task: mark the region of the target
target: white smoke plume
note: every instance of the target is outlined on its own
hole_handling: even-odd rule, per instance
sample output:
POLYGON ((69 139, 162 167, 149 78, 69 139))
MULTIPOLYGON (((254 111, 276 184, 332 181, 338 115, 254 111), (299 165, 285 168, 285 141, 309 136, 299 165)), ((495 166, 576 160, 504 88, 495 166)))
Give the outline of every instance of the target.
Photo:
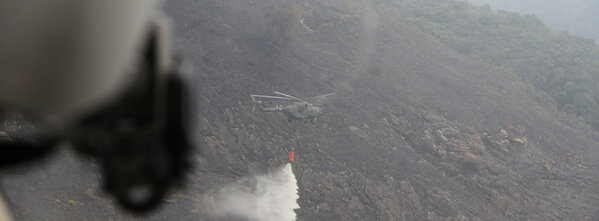
POLYGON ((234 183, 225 186, 221 189, 215 192, 208 202, 216 216, 223 217, 232 217, 245 219, 255 221, 291 221, 296 219, 295 209, 299 209, 299 205, 296 200, 299 198, 296 178, 292 172, 291 163, 280 168, 264 175, 260 175, 243 178, 234 183))

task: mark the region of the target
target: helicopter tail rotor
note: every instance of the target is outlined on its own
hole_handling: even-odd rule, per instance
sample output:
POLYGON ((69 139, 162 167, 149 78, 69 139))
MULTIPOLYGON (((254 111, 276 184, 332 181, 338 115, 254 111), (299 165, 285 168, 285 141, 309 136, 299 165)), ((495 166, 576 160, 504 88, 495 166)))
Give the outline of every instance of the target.
POLYGON ((262 105, 262 101, 260 100, 254 100, 253 106, 252 108, 252 112, 255 112, 255 108, 257 104, 258 105, 261 107, 262 105))

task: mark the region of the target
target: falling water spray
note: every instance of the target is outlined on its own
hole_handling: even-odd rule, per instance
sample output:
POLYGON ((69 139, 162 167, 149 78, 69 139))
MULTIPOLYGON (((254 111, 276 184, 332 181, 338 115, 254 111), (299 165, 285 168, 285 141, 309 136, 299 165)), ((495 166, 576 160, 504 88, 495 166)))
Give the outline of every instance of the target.
POLYGON ((216 216, 221 217, 231 217, 242 218, 250 220, 271 221, 290 221, 296 219, 296 215, 295 210, 300 208, 297 200, 299 199, 297 181, 292 170, 292 164, 289 163, 279 168, 266 174, 247 177, 241 179, 214 192, 209 201, 210 206, 216 216))

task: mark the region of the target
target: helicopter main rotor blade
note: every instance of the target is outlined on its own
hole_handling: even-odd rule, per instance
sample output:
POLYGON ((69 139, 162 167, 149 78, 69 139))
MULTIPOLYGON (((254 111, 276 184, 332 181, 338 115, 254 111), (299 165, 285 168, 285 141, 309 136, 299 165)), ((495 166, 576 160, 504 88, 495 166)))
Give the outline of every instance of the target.
POLYGON ((335 93, 328 93, 330 94, 325 94, 321 95, 308 98, 308 99, 323 98, 329 96, 337 94, 335 93))
POLYGON ((302 99, 297 98, 293 96, 279 92, 275 92, 277 91, 273 92, 278 95, 284 96, 295 100, 302 101, 302 99))
POLYGON ((279 99, 288 100, 292 100, 292 98, 284 97, 273 96, 263 95, 250 95, 250 96, 255 103, 256 101, 255 97, 256 98, 264 98, 279 99))
POLYGON ((337 94, 335 93, 328 93, 330 94, 325 94, 321 95, 308 98, 306 100, 310 101, 314 101, 320 104, 321 103, 329 96, 337 94))

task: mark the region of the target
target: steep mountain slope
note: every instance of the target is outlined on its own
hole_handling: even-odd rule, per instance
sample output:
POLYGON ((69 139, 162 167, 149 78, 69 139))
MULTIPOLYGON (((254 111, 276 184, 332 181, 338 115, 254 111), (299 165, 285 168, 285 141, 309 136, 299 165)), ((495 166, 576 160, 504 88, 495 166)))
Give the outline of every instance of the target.
POLYGON ((404 10, 396 15, 402 20, 419 27, 425 32, 429 33, 444 44, 460 53, 495 66, 498 70, 522 83, 535 100, 544 105, 579 118, 594 128, 599 129, 599 69, 599 47, 594 41, 572 36, 566 33, 558 33, 552 32, 536 18, 530 15, 522 16, 516 13, 502 12, 494 12, 490 9, 471 6, 462 1, 419 1, 406 4, 412 10, 404 10))
POLYGON ((518 12, 524 14, 533 14, 537 16, 550 26, 557 31, 567 31, 571 33, 589 38, 599 39, 599 32, 596 28, 596 25, 599 21, 599 17, 596 16, 599 9, 599 3, 595 1, 589 0, 561 1, 557 0, 541 1, 537 0, 527 1, 499 0, 467 0, 471 3, 479 5, 489 5, 495 9, 518 12))
MULTIPOLYGON (((150 219, 216 220, 202 204, 207 192, 243 176, 264 172, 284 164, 289 150, 296 150, 294 169, 300 192, 298 220, 494 220, 517 219, 548 220, 599 220, 599 197, 596 162, 599 158, 596 131, 579 122, 561 117, 537 103, 512 79, 478 60, 470 58, 451 48, 417 26, 398 19, 397 15, 412 9, 403 1, 379 1, 369 4, 358 1, 207 1, 181 0, 167 3, 165 10, 174 19, 175 45, 192 65, 196 81, 192 82, 197 96, 197 140, 199 152, 194 157, 197 167, 191 174, 187 190, 176 193, 159 213, 151 214, 150 219), (335 91, 338 97, 323 104, 323 115, 314 123, 288 122, 282 115, 252 112, 251 93, 269 93, 279 91, 306 97, 335 91)), ((34 184, 19 187, 19 183, 44 183, 31 175, 26 178, 2 181, 8 196, 19 208, 15 214, 23 219, 41 219, 45 213, 31 211, 49 209, 30 199, 36 197, 49 201, 73 195, 75 205, 55 208, 56 214, 71 219, 79 219, 93 213, 93 219, 130 218, 109 208, 97 211, 94 207, 105 207, 106 201, 82 194, 88 188, 95 190, 88 178, 73 181, 76 187, 51 186, 44 189, 51 193, 33 190, 20 200, 16 197, 19 189, 24 192, 34 184)), ((74 174, 92 173, 88 166, 60 163, 48 169, 52 182, 65 179, 59 170, 71 166, 81 169, 74 174)))
POLYGON ((227 176, 225 172, 244 174, 280 164, 288 150, 295 148, 299 156, 295 169, 300 185, 300 205, 299 218, 309 220, 342 219, 365 220, 404 218, 408 220, 450 217, 457 219, 519 219, 528 217, 535 219, 592 219, 596 217, 595 169, 591 160, 596 159, 596 132, 584 125, 559 118, 536 103, 499 72, 467 58, 445 46, 418 28, 394 19, 394 14, 403 11, 401 3, 382 2, 371 5, 352 1, 323 3, 315 1, 263 2, 239 1, 227 3, 210 2, 194 8, 190 2, 170 6, 179 33, 192 41, 179 41, 178 47, 191 54, 203 79, 197 83, 202 95, 200 124, 204 138, 204 176, 227 176), (316 124, 286 123, 282 117, 251 113, 248 93, 267 93, 275 90, 308 96, 332 91, 347 99, 328 103, 324 114, 316 124), (179 11, 186 5, 187 11, 179 11))

